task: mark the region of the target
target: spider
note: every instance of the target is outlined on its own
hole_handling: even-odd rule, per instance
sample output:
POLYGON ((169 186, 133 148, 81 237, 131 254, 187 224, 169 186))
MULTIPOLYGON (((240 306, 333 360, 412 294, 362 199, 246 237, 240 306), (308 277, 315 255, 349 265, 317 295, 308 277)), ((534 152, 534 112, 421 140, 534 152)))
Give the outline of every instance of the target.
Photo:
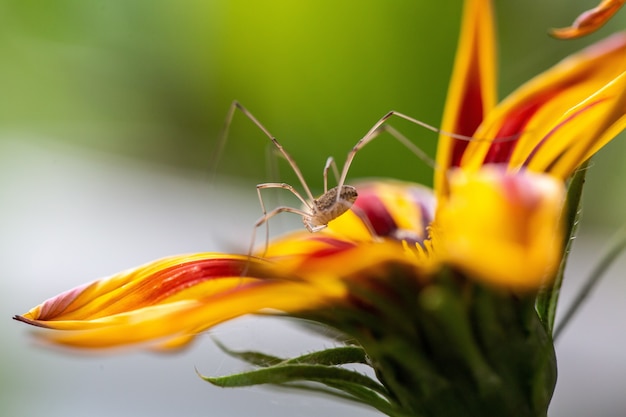
POLYGON ((328 157, 323 172, 323 179, 324 191, 318 198, 314 197, 296 162, 271 133, 258 120, 253 114, 237 101, 233 101, 229 109, 222 134, 212 160, 217 162, 223 148, 236 110, 240 111, 266 135, 280 154, 284 157, 299 180, 304 191, 304 196, 291 185, 283 182, 269 182, 256 185, 257 194, 263 214, 255 223, 248 254, 252 253, 256 238, 256 232, 259 227, 266 224, 266 250, 269 239, 269 229, 267 225, 270 219, 284 211, 301 216, 305 229, 312 233, 317 232, 327 227, 328 223, 342 215, 351 208, 358 196, 357 189, 353 186, 345 184, 349 169, 357 153, 364 147, 384 132, 388 133, 429 165, 436 169, 436 163, 417 146, 395 129, 385 123, 392 117, 400 118, 439 134, 444 134, 456 139, 472 141, 477 139, 468 136, 444 132, 435 127, 396 111, 390 111, 377 121, 369 130, 349 151, 340 175, 333 157, 328 157), (268 212, 263 199, 262 189, 275 188, 284 189, 288 191, 303 203, 302 209, 286 206, 280 206, 268 212), (332 168, 338 181, 336 186, 328 189, 328 172, 332 168))

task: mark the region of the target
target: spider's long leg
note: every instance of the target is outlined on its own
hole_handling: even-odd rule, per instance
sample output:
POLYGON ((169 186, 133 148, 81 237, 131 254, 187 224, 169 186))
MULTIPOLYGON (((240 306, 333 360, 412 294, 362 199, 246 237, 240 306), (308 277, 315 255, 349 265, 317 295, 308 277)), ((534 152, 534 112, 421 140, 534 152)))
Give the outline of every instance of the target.
POLYGON ((235 111, 238 110, 244 115, 262 131, 268 138, 280 153, 287 161, 298 178, 310 201, 314 199, 313 195, 300 170, 294 159, 290 155, 264 125, 261 124, 255 116, 237 101, 233 101, 227 114, 224 127, 220 136, 216 150, 213 155, 211 165, 215 166, 220 157, 226 142, 235 111))
POLYGON ((336 162, 335 161, 333 157, 332 156, 327 158, 323 172, 323 173, 324 195, 328 190, 328 171, 332 168, 335 178, 336 182, 339 178, 339 173, 336 162))
MULTIPOLYGON (((263 224, 266 224, 265 248, 267 249, 269 242, 269 224, 268 220, 276 214, 269 215, 266 209, 261 190, 272 188, 284 189, 290 192, 303 203, 304 206, 311 210, 311 206, 302 195, 295 190, 293 186, 285 183, 264 183, 256 185, 256 188, 259 201, 264 216, 260 219, 265 219, 263 222, 257 221, 254 228, 253 238, 251 242, 249 254, 251 254, 256 238, 256 229, 263 224)), ((298 209, 292 208, 290 210, 286 210, 287 207, 282 207, 282 212, 288 211, 294 213, 299 214, 304 217, 309 217, 310 214, 298 209)), ((273 213, 276 209, 269 212, 273 213)))
MULTIPOLYGON (((309 214, 301 210, 290 207, 283 206, 274 209, 267 213, 256 222, 253 230, 250 244, 249 249, 249 255, 251 255, 253 251, 256 238, 256 230, 265 223, 267 225, 269 220, 273 217, 281 213, 286 212, 293 213, 305 218, 309 216, 309 214)), ((268 236, 266 234, 266 240, 263 253, 261 256, 265 256, 269 245, 268 236)), ((265 230, 269 230, 267 226, 265 230)))
POLYGON ((383 131, 387 131, 397 140, 423 160, 437 168, 432 159, 427 156, 420 148, 398 132, 397 130, 385 124, 390 118, 395 117, 402 119, 436 133, 456 139, 470 142, 474 141, 503 142, 517 139, 519 134, 508 137, 492 139, 483 139, 444 131, 431 125, 399 112, 395 111, 390 111, 376 122, 369 130, 364 137, 357 142, 349 152, 345 162, 337 185, 341 187, 345 182, 350 167, 356 154, 365 146, 379 136, 383 131))

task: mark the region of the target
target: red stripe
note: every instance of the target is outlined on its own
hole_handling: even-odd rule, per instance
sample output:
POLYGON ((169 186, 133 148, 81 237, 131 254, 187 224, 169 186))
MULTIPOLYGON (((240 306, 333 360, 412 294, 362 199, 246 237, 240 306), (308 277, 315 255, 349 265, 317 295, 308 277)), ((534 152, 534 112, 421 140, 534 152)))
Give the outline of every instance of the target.
MULTIPOLYGON (((244 276, 244 271, 246 277, 252 276, 262 278, 258 276, 258 271, 253 271, 253 261, 227 258, 215 258, 187 262, 173 266, 159 271, 148 278, 133 292, 144 292, 144 304, 155 304, 181 291, 207 281, 229 277, 244 276)), ((124 297, 129 296, 126 293, 124 297)))
MULTIPOLYGON (((466 83, 461 105, 459 109, 460 115, 452 132, 471 137, 483 120, 484 115, 483 113, 484 107, 478 63, 475 63, 470 66, 470 70, 467 77, 470 81, 466 83)), ((461 160, 469 142, 465 140, 456 139, 452 139, 452 146, 450 167, 456 167, 460 166, 461 160)))
MULTIPOLYGON (((532 159, 546 142, 561 128, 569 122, 585 112, 585 111, 606 100, 607 99, 601 99, 594 102, 577 111, 564 120, 553 128, 548 133, 535 147, 531 152, 523 164, 524 168, 529 165, 532 159)), ((545 171, 549 171, 550 167, 561 157, 562 157, 562 153, 558 153, 550 165, 545 171)))
POLYGON ((315 251, 307 255, 307 261, 326 257, 335 255, 339 253, 353 248, 357 246, 354 242, 344 241, 346 240, 340 240, 328 237, 319 237, 317 236, 312 239, 321 242, 327 245, 327 247, 315 251))
POLYGON ((376 235, 381 237, 391 235, 397 229, 397 225, 383 202, 371 187, 359 188, 359 196, 354 204, 355 210, 353 210, 367 225, 372 227, 376 235))
POLYGON ((557 95, 561 90, 551 90, 533 97, 507 114, 489 149, 482 164, 497 163, 509 162, 513 152, 518 143, 524 128, 533 116, 541 107, 545 103, 557 95))

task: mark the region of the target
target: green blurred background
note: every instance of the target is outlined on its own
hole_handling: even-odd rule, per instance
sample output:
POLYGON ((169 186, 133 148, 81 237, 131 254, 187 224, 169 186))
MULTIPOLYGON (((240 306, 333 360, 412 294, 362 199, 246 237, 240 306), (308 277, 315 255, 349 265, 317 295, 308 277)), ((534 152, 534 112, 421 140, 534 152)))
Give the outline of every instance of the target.
MULTIPOLYGON (((321 189, 321 170, 327 156, 332 155, 341 163, 347 150, 388 110, 398 110, 436 126, 440 122, 458 34, 461 1, 386 1, 274 0, 268 1, 220 0, 146 1, 60 0, 43 2, 32 0, 0 0, 0 137, 19 135, 61 141, 191 170, 209 170, 208 164, 228 108, 234 98, 248 107, 294 156, 314 190, 321 189)), ((545 35, 548 28, 567 25, 583 10, 594 6, 595 1, 496 1, 500 42, 500 98, 524 81, 573 51, 626 25, 623 12, 598 34, 578 41, 557 41, 545 35)), ((384 176, 430 183, 432 170, 391 139, 380 139, 360 153, 352 168, 350 178, 384 176)), ((225 174, 252 178, 254 182, 271 181, 264 156, 268 141, 250 122, 238 114, 218 169, 225 174)), ((589 191, 588 221, 615 224, 623 222, 624 192, 620 182, 625 174, 626 142, 621 139, 599 157, 593 175, 617 191, 613 193, 589 191)), ((433 156, 437 135, 396 120, 392 123, 433 156)), ((281 166, 280 180, 296 183, 287 166, 281 166)))

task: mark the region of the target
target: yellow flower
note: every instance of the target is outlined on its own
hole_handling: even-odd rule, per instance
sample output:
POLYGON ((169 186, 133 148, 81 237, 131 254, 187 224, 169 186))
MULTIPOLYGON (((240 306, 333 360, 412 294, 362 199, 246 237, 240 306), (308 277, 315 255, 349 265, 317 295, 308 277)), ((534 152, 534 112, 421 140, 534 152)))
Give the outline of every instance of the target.
POLYGON ((359 196, 352 210, 330 223, 328 228, 318 233, 297 232, 271 243, 264 257, 211 253, 177 256, 157 261, 69 291, 44 302, 16 319, 53 330, 42 334, 50 342, 84 348, 97 348, 130 345, 170 348, 186 345, 197 333, 241 315, 267 311, 301 315, 331 314, 334 309, 360 311, 371 297, 385 299, 386 294, 402 294, 415 301, 411 293, 450 273, 458 279, 521 293, 532 292, 553 278, 563 252, 562 215, 565 183, 575 169, 623 129, 626 123, 626 34, 621 33, 577 53, 519 88, 501 103, 496 105, 495 44, 491 3, 486 0, 467 0, 457 56, 443 121, 442 130, 478 138, 470 142, 444 136, 440 137, 434 193, 419 185, 383 180, 357 185, 359 196))

